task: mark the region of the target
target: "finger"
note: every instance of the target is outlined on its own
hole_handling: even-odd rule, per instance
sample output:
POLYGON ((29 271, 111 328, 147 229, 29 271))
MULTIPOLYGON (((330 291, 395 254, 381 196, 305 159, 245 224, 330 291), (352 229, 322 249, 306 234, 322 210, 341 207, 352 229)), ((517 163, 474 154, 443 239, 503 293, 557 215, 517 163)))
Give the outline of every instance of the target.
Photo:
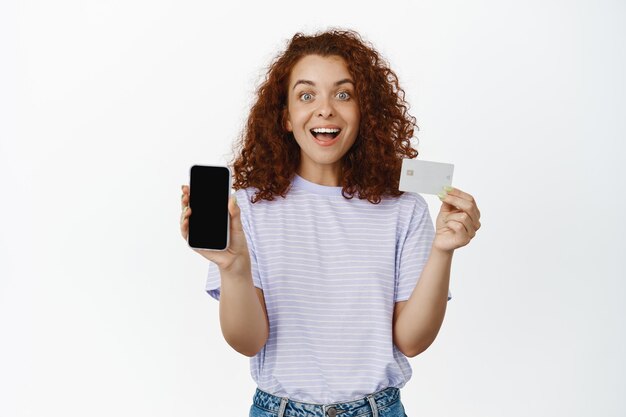
POLYGON ((471 240, 473 236, 469 235, 465 227, 462 223, 452 220, 445 224, 450 229, 454 231, 459 242, 464 242, 460 245, 465 247, 471 240))
POLYGON ((451 220, 456 220, 468 225, 476 232, 480 227, 480 221, 475 222, 467 212, 463 211, 458 211, 447 215, 444 217, 444 221, 451 220))
POLYGON ((446 187, 446 192, 451 195, 453 195, 469 201, 474 202, 475 201, 472 195, 469 194, 457 188, 452 187, 448 187, 447 189, 446 187))
POLYGON ((476 230, 477 230, 468 214, 464 212, 454 213, 446 216, 444 220, 446 222, 446 226, 450 222, 461 224, 464 228, 465 232, 467 232, 469 236, 473 238, 476 234, 476 230))
POLYGON ((186 212, 188 211, 184 211, 181 215, 180 227, 182 236, 186 240, 188 235, 189 225, 189 214, 191 214, 186 212))
POLYGON ((182 185, 181 187, 182 191, 181 198, 181 208, 183 208, 189 204, 189 187, 185 185, 182 185))
POLYGON ((184 238, 186 238, 187 237, 189 225, 188 224, 188 220, 184 220, 181 224, 181 232, 184 238))
POLYGON ((447 227, 455 232, 457 242, 459 242, 461 246, 465 246, 470 242, 472 238, 468 234, 463 224, 452 220, 446 223, 447 227))
POLYGON ((188 207, 184 207, 181 214, 181 225, 182 223, 182 222, 188 219, 191 214, 191 209, 188 207))
POLYGON ((477 202, 473 196, 457 188, 451 187, 446 188, 446 194, 461 198, 470 202, 474 207, 474 212, 475 216, 473 216, 477 221, 480 217, 480 212, 477 206, 477 202), (448 188, 451 191, 447 191, 448 188))
POLYGON ((467 199, 460 197, 454 194, 449 194, 454 192, 454 188, 450 193, 446 193, 442 199, 440 195, 440 200, 457 208, 467 213, 471 218, 476 225, 480 217, 475 201, 472 199, 471 201, 467 199))
POLYGON ((451 229, 455 232, 461 234, 467 234, 467 231, 465 227, 462 223, 452 220, 447 222, 446 221, 446 226, 451 229))
POLYGON ((229 210, 231 217, 231 226, 233 230, 239 232, 243 233, 243 230, 240 215, 240 209, 236 201, 236 196, 232 195, 229 199, 229 210))
POLYGON ((185 197, 186 196, 188 197, 190 193, 189 188, 189 187, 184 185, 182 186, 181 197, 185 197))

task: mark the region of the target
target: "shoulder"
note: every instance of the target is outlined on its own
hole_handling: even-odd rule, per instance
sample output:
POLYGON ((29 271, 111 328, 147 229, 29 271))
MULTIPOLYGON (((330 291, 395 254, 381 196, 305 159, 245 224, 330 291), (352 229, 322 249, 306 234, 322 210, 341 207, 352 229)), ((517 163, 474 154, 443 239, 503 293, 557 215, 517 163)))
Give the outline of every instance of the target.
POLYGON ((256 187, 249 187, 236 190, 235 193, 237 203, 242 212, 243 215, 258 215, 258 214, 279 209, 281 200, 285 200, 280 196, 274 197, 274 200, 268 200, 260 199, 253 203, 253 199, 259 191, 256 187))
POLYGON ((418 215, 423 214, 424 210, 428 210, 428 204, 422 195, 416 193, 404 192, 402 195, 395 197, 388 198, 385 200, 386 204, 395 205, 399 207, 402 212, 408 215, 418 215))
POLYGON ((397 197, 397 199, 407 204, 418 207, 426 207, 428 206, 426 201, 422 195, 417 193, 408 192, 404 192, 403 194, 397 197))
POLYGON ((236 190, 234 194, 236 199, 236 203, 241 211, 242 216, 248 216, 250 212, 251 204, 252 206, 251 198, 254 194, 254 189, 250 188, 240 189, 236 190))
POLYGON ((237 198, 237 201, 239 204, 240 200, 245 200, 250 201, 250 198, 254 195, 257 190, 253 187, 248 187, 250 188, 242 188, 235 191, 235 194, 237 198))
POLYGON ((236 198, 238 203, 241 201, 243 205, 251 206, 255 207, 273 203, 285 199, 280 196, 274 196, 273 200, 260 199, 253 203, 253 198, 261 191, 255 187, 248 187, 246 188, 242 188, 235 191, 236 198))

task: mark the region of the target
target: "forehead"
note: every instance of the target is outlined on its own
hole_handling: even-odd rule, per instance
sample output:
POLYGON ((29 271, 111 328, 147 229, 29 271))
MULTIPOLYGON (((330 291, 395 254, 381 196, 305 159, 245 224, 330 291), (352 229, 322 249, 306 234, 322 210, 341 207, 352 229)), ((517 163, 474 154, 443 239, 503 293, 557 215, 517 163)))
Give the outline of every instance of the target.
POLYGON ((343 79, 352 79, 345 60, 342 57, 333 55, 331 56, 307 55, 299 60, 292 69, 288 85, 293 86, 299 80, 306 80, 314 82, 316 84, 330 84, 343 79))

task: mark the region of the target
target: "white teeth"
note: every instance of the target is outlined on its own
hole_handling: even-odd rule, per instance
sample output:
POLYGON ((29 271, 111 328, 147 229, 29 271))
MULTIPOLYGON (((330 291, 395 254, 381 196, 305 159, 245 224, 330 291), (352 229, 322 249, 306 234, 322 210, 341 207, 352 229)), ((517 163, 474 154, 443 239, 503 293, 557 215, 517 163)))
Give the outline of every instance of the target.
POLYGON ((316 133, 336 133, 340 132, 340 129, 322 128, 315 128, 311 130, 316 133))

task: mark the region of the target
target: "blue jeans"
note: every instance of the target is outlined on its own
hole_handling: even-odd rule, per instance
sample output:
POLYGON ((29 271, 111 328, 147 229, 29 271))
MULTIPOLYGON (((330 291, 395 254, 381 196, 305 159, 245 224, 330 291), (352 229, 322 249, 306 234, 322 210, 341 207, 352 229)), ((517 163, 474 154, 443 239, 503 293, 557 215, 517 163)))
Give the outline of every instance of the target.
POLYGON ((249 417, 376 417, 407 417, 400 399, 400 392, 398 388, 391 387, 360 399, 345 403, 323 404, 314 404, 297 402, 284 398, 278 397, 257 389, 254 395, 249 417))

